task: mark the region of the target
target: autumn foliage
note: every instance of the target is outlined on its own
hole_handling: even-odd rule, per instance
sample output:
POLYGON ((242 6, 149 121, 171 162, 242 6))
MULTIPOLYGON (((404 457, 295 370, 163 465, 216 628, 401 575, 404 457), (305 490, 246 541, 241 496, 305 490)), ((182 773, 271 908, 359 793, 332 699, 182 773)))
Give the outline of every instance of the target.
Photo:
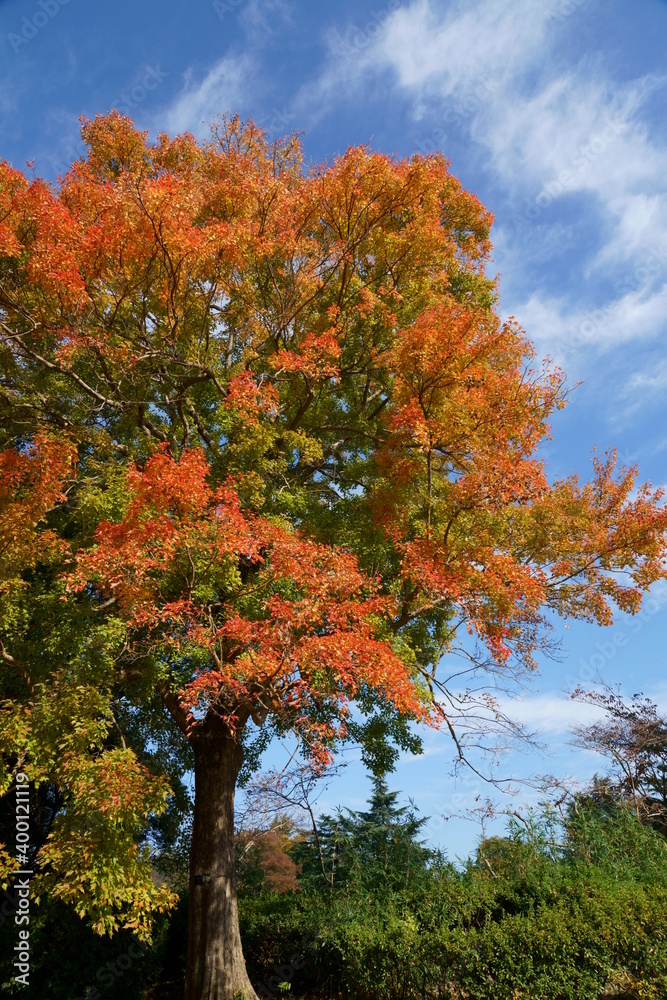
POLYGON ((329 706, 333 719, 345 715, 346 706, 362 685, 372 688, 400 711, 426 720, 429 716, 408 667, 380 633, 380 622, 393 612, 394 600, 380 593, 381 581, 360 572, 354 555, 300 536, 286 526, 241 510, 238 495, 228 482, 214 491, 206 480, 209 470, 202 450, 190 449, 177 464, 160 448, 141 471, 131 466, 126 479, 128 506, 121 523, 101 522, 94 536, 95 546, 78 558, 74 586, 80 590, 91 579, 102 599, 113 600, 134 638, 134 654, 149 648, 172 648, 177 656, 186 652, 202 665, 178 693, 180 707, 186 712, 190 730, 212 710, 226 721, 231 731, 252 717, 257 722, 273 711, 308 742, 314 755, 329 758, 323 742, 336 735, 334 728, 320 721, 322 709, 329 706))
POLYGON ((160 135, 155 143, 117 113, 82 122, 87 152, 54 187, 0 165, 0 464, 0 594, 14 587, 11 623, 0 626, 5 662, 2 737, 5 789, 19 761, 35 781, 66 787, 68 804, 35 861, 63 885, 74 884, 68 852, 83 834, 91 852, 117 859, 117 880, 87 880, 85 908, 104 930, 121 923, 148 927, 152 906, 165 905, 132 838, 168 795, 163 775, 142 762, 149 740, 128 746, 117 713, 176 728, 195 749, 214 737, 243 743, 253 724, 296 733, 307 753, 326 763, 339 739, 373 734, 374 746, 406 741, 409 721, 456 728, 447 707, 454 697, 437 668, 458 644, 473 662, 501 672, 533 669, 556 613, 608 625, 615 607, 636 612, 644 592, 664 573, 667 518, 660 491, 635 484, 637 469, 617 469, 613 453, 594 459, 592 480, 551 480, 538 453, 554 410, 565 403, 564 375, 548 362, 540 363, 518 323, 497 316, 495 283, 484 274, 492 216, 454 179, 442 155, 397 160, 360 147, 306 171, 297 138, 270 144, 260 130, 235 118, 218 121, 209 142, 160 135), (68 708, 46 715, 48 691, 67 689, 68 708), (94 739, 71 743, 80 726, 95 728, 94 739), (349 722, 353 700, 371 728, 349 722), (73 782, 70 765, 86 777, 73 782))
POLYGON ((71 442, 60 442, 44 435, 38 435, 21 452, 13 447, 0 452, 0 596, 9 592, 13 586, 25 586, 21 576, 23 571, 64 550, 64 543, 53 530, 44 525, 48 512, 67 497, 63 489, 74 472, 76 449, 71 442))

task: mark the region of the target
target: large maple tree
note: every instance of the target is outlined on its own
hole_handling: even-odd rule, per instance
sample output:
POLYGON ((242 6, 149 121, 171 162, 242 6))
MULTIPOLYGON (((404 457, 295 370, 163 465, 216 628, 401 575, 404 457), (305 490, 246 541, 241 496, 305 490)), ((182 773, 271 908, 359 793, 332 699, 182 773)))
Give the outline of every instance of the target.
POLYGON ((169 781, 146 747, 165 720, 190 749, 196 778, 190 873, 187 998, 194 1000, 254 995, 245 970, 237 922, 233 847, 234 791, 243 761, 269 732, 294 732, 317 764, 326 765, 339 741, 361 741, 366 759, 386 764, 397 746, 414 747, 414 722, 458 730, 451 705, 456 693, 437 672, 462 628, 478 638, 489 674, 535 669, 535 653, 548 638, 551 612, 608 624, 616 607, 635 612, 645 591, 664 573, 667 518, 659 491, 635 486, 636 470, 616 469, 613 457, 595 460, 591 482, 550 481, 536 451, 565 395, 562 372, 536 360, 522 329, 497 315, 495 283, 485 275, 492 216, 454 179, 442 155, 397 160, 358 147, 322 166, 305 170, 296 138, 271 144, 252 123, 221 119, 205 144, 188 135, 151 141, 116 112, 82 123, 87 152, 54 187, 0 165, 0 606, 2 788, 22 769, 36 788, 54 787, 61 806, 34 851, 34 888, 72 902, 103 933, 125 925, 147 936, 154 911, 173 905, 173 893, 155 883, 142 830, 170 801, 169 781), (140 718, 147 736, 133 741, 140 718))

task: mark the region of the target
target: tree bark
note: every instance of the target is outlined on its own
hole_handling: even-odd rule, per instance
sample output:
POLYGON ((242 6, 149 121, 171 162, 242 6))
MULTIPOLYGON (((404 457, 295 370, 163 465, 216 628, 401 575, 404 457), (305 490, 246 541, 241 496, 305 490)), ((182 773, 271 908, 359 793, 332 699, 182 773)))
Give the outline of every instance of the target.
POLYGON ((239 929, 235 869, 234 824, 234 800, 236 780, 243 760, 242 747, 219 727, 207 727, 193 742, 195 761, 195 802, 189 880, 189 917, 185 1000, 258 1000, 246 972, 239 929))

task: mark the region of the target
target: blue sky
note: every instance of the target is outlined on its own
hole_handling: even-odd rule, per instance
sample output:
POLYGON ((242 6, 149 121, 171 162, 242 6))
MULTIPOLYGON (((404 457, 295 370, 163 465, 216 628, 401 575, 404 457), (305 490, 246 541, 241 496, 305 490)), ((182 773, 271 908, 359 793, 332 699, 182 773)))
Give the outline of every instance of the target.
MULTIPOLYGON (((667 485, 667 117, 667 4, 662 0, 504 0, 375 0, 319 4, 302 0, 203 0, 100 4, 71 0, 0 0, 0 155, 22 169, 32 160, 36 173, 53 181, 81 151, 78 119, 117 107, 153 136, 162 130, 207 135, 205 122, 227 109, 252 118, 273 134, 302 130, 307 161, 318 162, 359 142, 398 156, 443 149, 454 173, 495 214, 493 270, 501 273, 501 313, 517 317, 542 354, 550 354, 579 386, 554 424, 554 439, 545 449, 552 475, 589 471, 591 448, 616 446, 623 461, 639 463, 642 478, 667 485)), ((586 778, 598 764, 591 754, 568 748, 568 725, 589 719, 591 711, 568 700, 563 689, 592 679, 593 669, 628 692, 643 690, 667 707, 666 601, 659 593, 639 620, 620 619, 607 631, 578 623, 557 627, 564 646, 561 662, 544 664, 540 678, 507 710, 542 732, 549 754, 505 754, 493 770, 505 776, 553 772, 586 778)), ((444 735, 428 735, 425 757, 401 761, 392 782, 432 818, 427 834, 454 854, 465 853, 479 829, 439 819, 441 812, 461 811, 489 790, 473 775, 454 783, 449 776, 453 748, 444 735)), ((325 806, 362 804, 369 786, 360 765, 353 761, 322 795, 325 806)))

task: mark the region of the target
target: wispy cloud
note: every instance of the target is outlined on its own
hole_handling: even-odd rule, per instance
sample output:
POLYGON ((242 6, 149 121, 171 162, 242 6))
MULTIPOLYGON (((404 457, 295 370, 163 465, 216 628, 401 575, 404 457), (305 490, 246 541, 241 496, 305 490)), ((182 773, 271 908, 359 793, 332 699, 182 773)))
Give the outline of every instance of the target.
POLYGON ((426 0, 418 0, 395 11, 376 49, 374 58, 393 67, 401 86, 441 96, 451 95, 458 91, 472 89, 480 80, 489 78, 509 80, 525 69, 527 62, 539 59, 539 50, 548 31, 548 22, 544 15, 544 5, 538 0, 528 0, 510 5, 499 5, 490 0, 480 0, 472 4, 460 2, 450 5, 445 9, 426 0))
POLYGON ((287 0, 245 0, 240 9, 239 18, 245 30, 248 41, 254 46, 263 45, 283 24, 294 24, 294 13, 293 4, 287 0))
POLYGON ((658 268, 632 285, 623 282, 629 273, 640 270, 649 247, 661 247, 667 225, 667 146, 648 132, 643 117, 644 107, 665 85, 667 78, 648 75, 621 83, 612 77, 602 53, 574 59, 565 48, 572 43, 577 21, 596 6, 587 0, 568 4, 530 0, 501 5, 489 0, 444 5, 432 0, 417 0, 385 12, 374 35, 358 46, 334 47, 342 32, 330 36, 331 58, 314 85, 301 91, 301 104, 317 104, 316 116, 324 114, 327 103, 389 78, 395 91, 411 102, 413 119, 441 123, 436 132, 445 148, 452 127, 472 140, 472 152, 498 198, 500 220, 495 232, 496 260, 510 294, 503 305, 528 325, 528 333, 555 353, 655 337, 663 327, 667 300, 667 269, 658 268), (549 284, 553 269, 544 267, 534 280, 528 266, 557 259, 575 248, 580 262, 576 280, 559 296, 549 284), (529 283, 533 289, 528 297, 519 290, 529 283))
POLYGON ((546 734, 567 734, 573 725, 588 725, 600 718, 603 713, 595 706, 584 704, 558 693, 542 693, 519 699, 506 699, 501 702, 500 708, 518 722, 546 734))
POLYGON ((628 390, 632 392, 639 390, 642 392, 649 392, 664 391, 667 387, 667 360, 663 360, 656 366, 651 367, 651 369, 635 373, 629 380, 628 390))
POLYGON ((611 346, 634 341, 646 341, 658 334, 664 326, 667 309, 667 283, 654 291, 646 289, 632 291, 611 300, 599 308, 583 308, 567 297, 553 298, 543 294, 532 294, 526 301, 514 303, 512 311, 521 324, 529 331, 532 340, 540 347, 558 360, 562 359, 571 364, 576 353, 586 349, 588 362, 599 353, 608 351, 611 346))
POLYGON ((494 81, 489 101, 480 102, 469 122, 471 138, 489 153, 488 167, 509 197, 520 202, 544 191, 543 202, 583 191, 608 215, 608 238, 591 265, 628 260, 650 242, 661 239, 667 219, 667 148, 655 144, 637 114, 650 96, 665 85, 665 77, 647 76, 620 86, 609 78, 601 58, 588 58, 566 71, 559 70, 559 59, 549 58, 560 37, 552 31, 542 3, 529 1, 513 5, 497 5, 485 0, 464 7, 455 5, 444 13, 426 0, 395 13, 365 65, 391 66, 399 86, 413 93, 416 113, 436 108, 461 92, 473 92, 485 79, 494 81))
POLYGON ((169 106, 161 112, 157 124, 171 133, 189 131, 199 138, 208 136, 210 122, 225 112, 248 114, 256 120, 261 117, 267 118, 286 117, 288 112, 280 112, 272 106, 258 114, 257 102, 264 99, 269 86, 262 66, 262 51, 270 45, 278 31, 290 26, 294 13, 290 0, 222 0, 212 6, 221 21, 237 20, 243 39, 232 47, 203 74, 190 66, 184 74, 182 88, 169 106))
POLYGON ((194 71, 190 68, 184 76, 184 86, 174 101, 159 117, 161 127, 172 133, 188 131, 199 137, 208 134, 208 123, 221 113, 233 111, 246 104, 255 83, 256 67, 248 53, 237 56, 227 55, 216 62, 201 79, 197 79, 194 71))

